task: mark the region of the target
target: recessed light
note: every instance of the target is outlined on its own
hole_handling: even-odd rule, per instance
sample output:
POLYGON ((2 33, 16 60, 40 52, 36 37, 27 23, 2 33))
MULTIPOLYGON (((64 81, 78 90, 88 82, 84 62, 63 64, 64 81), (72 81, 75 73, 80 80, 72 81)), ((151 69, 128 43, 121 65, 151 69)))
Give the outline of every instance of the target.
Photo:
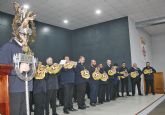
POLYGON ((25 4, 24 3, 23 8, 28 9, 31 7, 27 4, 25 4))
POLYGON ((64 20, 63 21, 64 24, 68 24, 70 22, 66 19, 64 20))
POLYGON ((98 15, 99 15, 103 12, 99 9, 98 9, 94 12, 98 15))
POLYGON ((49 28, 48 27, 44 27, 43 30, 44 34, 45 33, 49 32, 49 28))

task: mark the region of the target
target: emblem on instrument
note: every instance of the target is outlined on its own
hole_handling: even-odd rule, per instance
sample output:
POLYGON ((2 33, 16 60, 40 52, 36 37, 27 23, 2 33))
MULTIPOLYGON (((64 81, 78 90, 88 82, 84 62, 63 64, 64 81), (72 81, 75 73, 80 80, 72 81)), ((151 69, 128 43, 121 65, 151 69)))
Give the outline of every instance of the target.
POLYGON ((109 69, 108 74, 110 76, 114 76, 112 75, 116 74, 116 71, 110 70, 109 69))
POLYGON ((131 72, 130 75, 132 78, 136 78, 139 74, 138 71, 133 71, 135 72, 131 72))
POLYGON ((152 69, 145 69, 144 72, 144 74, 151 74, 152 73, 152 69))
POLYGON ((90 74, 88 70, 86 69, 85 69, 81 71, 81 76, 86 79, 89 79, 90 78, 90 74))
POLYGON ((94 72, 92 74, 93 79, 96 80, 100 80, 102 76, 102 75, 97 68, 96 68, 94 72))
POLYGON ((39 62, 37 70, 35 75, 35 79, 44 79, 45 75, 47 71, 46 72, 46 68, 43 64, 42 66, 42 62, 39 62))
POLYGON ((105 72, 102 74, 101 81, 107 81, 108 80, 108 76, 106 72, 105 72))

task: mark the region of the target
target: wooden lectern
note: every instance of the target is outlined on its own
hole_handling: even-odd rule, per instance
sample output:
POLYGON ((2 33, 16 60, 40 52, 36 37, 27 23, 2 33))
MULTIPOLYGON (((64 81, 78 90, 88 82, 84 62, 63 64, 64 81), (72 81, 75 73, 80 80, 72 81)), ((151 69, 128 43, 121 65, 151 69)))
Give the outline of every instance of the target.
POLYGON ((9 80, 8 76, 12 69, 12 65, 0 64, 0 115, 10 115, 9 104, 9 85, 8 78, 9 80))

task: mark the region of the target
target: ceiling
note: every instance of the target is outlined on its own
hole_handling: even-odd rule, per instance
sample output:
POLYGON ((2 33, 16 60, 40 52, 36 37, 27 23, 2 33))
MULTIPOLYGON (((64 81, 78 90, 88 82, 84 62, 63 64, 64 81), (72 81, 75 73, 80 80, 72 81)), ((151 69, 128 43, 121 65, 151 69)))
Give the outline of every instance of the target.
MULTIPOLYGON (((37 20, 45 23, 65 28, 72 30, 83 27, 103 22, 115 19, 126 16, 128 16, 134 20, 136 22, 165 16, 165 0, 0 0, 0 11, 2 11, 7 13, 14 14, 12 3, 14 1, 22 1, 30 5, 30 9, 35 12, 37 13, 37 20), (94 13, 96 9, 101 9, 103 14, 99 15, 95 15, 95 13, 94 13), (69 24, 64 24, 63 22, 64 18, 69 20, 69 24)), ((148 30, 154 31, 158 29, 148 28, 148 30)), ((163 28, 165 31, 165 26, 163 28)))

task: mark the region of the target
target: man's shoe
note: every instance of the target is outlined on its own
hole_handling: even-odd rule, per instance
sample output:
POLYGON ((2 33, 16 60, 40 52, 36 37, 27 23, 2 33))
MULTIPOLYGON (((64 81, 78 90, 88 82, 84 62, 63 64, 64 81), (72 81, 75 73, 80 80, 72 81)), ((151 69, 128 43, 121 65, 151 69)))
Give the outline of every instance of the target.
POLYGON ((66 109, 65 109, 62 111, 66 114, 69 114, 69 111, 66 109))
POLYGON ((69 111, 77 111, 77 109, 71 108, 70 107, 69 111))

